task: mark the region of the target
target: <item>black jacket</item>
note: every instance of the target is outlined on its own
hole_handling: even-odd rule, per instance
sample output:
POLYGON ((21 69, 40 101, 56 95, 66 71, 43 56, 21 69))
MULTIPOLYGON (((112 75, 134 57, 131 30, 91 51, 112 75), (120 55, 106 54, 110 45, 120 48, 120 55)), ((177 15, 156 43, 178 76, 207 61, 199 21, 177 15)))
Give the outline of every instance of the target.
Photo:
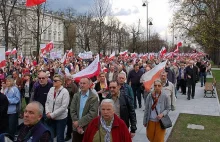
POLYGON ((192 70, 189 65, 188 67, 187 65, 186 69, 186 73, 187 81, 188 84, 195 84, 198 80, 199 79, 198 72, 198 68, 195 66, 193 66, 192 70), (192 77, 190 79, 188 76, 188 75, 192 77))
MULTIPOLYGON (((129 125, 132 133, 135 133, 136 129, 137 131, 136 123, 137 123, 135 110, 134 107, 132 100, 132 98, 130 96, 122 94, 121 93, 119 98, 120 110, 120 118, 124 121, 128 128, 129 128, 129 125)), ((105 97, 108 99, 112 99, 112 95, 110 94, 109 94, 105 97)))
POLYGON ((0 124, 1 122, 0 127, 0 134, 3 133, 5 133, 7 129, 8 125, 8 113, 7 115, 8 107, 9 103, 7 97, 1 93, 0 94, 0 124))

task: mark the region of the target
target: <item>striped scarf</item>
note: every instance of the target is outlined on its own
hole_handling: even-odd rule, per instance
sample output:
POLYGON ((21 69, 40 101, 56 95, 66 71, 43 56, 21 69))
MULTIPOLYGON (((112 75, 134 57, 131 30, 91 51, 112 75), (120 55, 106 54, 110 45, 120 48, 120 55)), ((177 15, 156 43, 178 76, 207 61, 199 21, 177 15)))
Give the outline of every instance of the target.
POLYGON ((110 136, 112 125, 114 120, 114 116, 110 123, 110 126, 107 126, 105 120, 101 117, 100 116, 100 120, 102 128, 106 131, 105 140, 104 142, 110 142, 110 136))

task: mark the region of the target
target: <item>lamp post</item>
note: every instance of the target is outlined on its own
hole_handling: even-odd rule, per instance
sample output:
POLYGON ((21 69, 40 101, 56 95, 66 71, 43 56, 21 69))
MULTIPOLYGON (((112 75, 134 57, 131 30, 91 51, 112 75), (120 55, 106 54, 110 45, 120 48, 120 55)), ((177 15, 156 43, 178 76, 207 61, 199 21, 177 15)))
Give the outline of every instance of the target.
POLYGON ((147 34, 147 54, 148 52, 148 1, 147 0, 143 0, 143 5, 141 6, 145 7, 146 5, 146 24, 147 30, 146 28, 147 34))
MULTIPOLYGON (((149 25, 148 23, 149 27, 149 40, 150 42, 150 33, 151 35, 150 31, 150 27, 151 29, 150 25, 151 27, 153 25, 152 20, 154 19, 150 18, 149 18, 148 22, 149 20, 149 25)), ((152 45, 151 43, 150 45, 152 45)))

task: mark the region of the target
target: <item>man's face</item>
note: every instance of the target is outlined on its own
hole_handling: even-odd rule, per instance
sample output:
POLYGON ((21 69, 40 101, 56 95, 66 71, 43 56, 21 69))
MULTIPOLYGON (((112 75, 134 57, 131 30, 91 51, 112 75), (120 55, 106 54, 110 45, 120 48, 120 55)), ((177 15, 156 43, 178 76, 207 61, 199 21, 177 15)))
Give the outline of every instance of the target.
POLYGON ((162 84, 159 82, 155 82, 154 85, 154 89, 156 92, 160 92, 162 89, 162 84))
POLYGON ((120 89, 116 82, 111 82, 109 86, 109 88, 111 95, 116 96, 120 93, 119 92, 120 89))
POLYGON ((124 84, 126 79, 125 76, 120 74, 120 76, 119 74, 117 79, 119 84, 122 85, 124 84))
POLYGON ((79 83, 81 91, 87 92, 88 91, 90 87, 90 83, 88 79, 86 78, 82 78, 79 83))
POLYGON ((160 78, 162 82, 166 82, 167 78, 167 74, 168 73, 165 72, 161 73, 161 74, 160 78))
POLYGON ((24 122, 24 125, 31 126, 35 125, 35 124, 41 120, 42 116, 42 115, 39 114, 39 109, 37 105, 38 104, 28 104, 25 109, 24 114, 24 120, 23 118, 24 122))
POLYGON ((101 106, 101 115, 104 119, 105 120, 111 120, 112 119, 114 115, 114 111, 113 107, 111 103, 103 103, 101 106))
POLYGON ((40 72, 38 76, 39 84, 42 85, 46 85, 48 81, 48 77, 47 77, 46 73, 42 72, 40 72))
POLYGON ((113 71, 114 71, 114 66, 112 66, 114 65, 110 66, 110 70, 113 71))
POLYGON ((13 78, 17 78, 17 73, 15 72, 13 72, 12 76, 13 74, 13 78))
POLYGON ((135 68, 135 71, 137 71, 139 70, 139 66, 135 66, 134 70, 135 68))

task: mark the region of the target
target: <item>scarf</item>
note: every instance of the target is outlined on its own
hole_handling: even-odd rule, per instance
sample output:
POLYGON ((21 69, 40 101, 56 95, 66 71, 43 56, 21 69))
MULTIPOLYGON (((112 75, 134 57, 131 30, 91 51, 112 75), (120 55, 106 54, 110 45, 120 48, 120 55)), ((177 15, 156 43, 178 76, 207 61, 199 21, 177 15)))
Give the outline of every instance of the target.
POLYGON ((107 126, 105 120, 101 117, 100 116, 100 120, 102 128, 106 131, 105 140, 104 142, 110 142, 110 136, 112 125, 114 120, 114 116, 110 123, 110 126, 107 126))
POLYGON ((154 91, 152 94, 153 101, 154 101, 152 106, 151 109, 154 110, 158 102, 158 100, 161 94, 161 91, 158 96, 159 97, 156 97, 156 93, 154 91))

